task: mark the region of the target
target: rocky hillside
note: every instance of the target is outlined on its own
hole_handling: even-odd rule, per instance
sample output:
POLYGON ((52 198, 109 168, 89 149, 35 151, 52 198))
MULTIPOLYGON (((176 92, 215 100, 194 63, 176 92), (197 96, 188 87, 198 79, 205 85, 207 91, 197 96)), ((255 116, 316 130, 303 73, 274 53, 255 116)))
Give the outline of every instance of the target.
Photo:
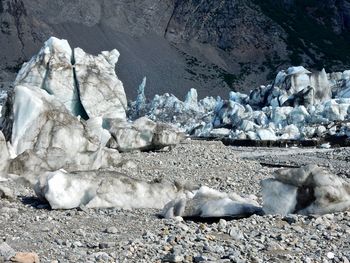
POLYGON ((271 80, 277 70, 293 65, 301 64, 311 69, 318 69, 325 67, 330 71, 342 70, 349 67, 350 61, 350 4, 349 0, 218 0, 165 0, 161 1, 147 0, 136 0, 131 2, 127 0, 87 0, 67 1, 33 0, 29 1, 17 0, 0 0, 0 81, 6 86, 12 81, 21 64, 37 52, 47 38, 52 35, 68 39, 72 46, 79 46, 91 53, 117 48, 121 54, 116 70, 123 83, 129 96, 135 96, 136 87, 142 80, 143 76, 147 76, 146 95, 169 92, 181 97, 191 88, 198 88, 199 96, 210 95, 226 95, 230 89, 248 91, 265 82, 271 80))

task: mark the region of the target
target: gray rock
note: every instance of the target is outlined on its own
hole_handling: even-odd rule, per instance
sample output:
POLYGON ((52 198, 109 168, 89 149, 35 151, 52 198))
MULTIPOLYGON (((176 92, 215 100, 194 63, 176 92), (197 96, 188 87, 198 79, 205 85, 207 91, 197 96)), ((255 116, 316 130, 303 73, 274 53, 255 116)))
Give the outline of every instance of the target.
POLYGON ((298 217, 297 215, 289 214, 290 215, 286 215, 283 219, 285 221, 289 223, 289 224, 293 224, 297 222, 298 222, 298 217))
POLYGON ((105 232, 110 234, 114 234, 118 233, 118 228, 114 227, 108 227, 105 231, 105 232))
POLYGON ((114 242, 101 242, 103 243, 99 243, 99 248, 102 249, 106 249, 115 247, 116 243, 114 242))
POLYGON ((0 244, 0 257, 2 257, 6 260, 4 261, 9 261, 10 259, 16 255, 16 251, 12 248, 5 242, 4 242, 0 244))
POLYGON ((243 239, 243 235, 241 231, 239 231, 239 229, 235 227, 231 227, 228 231, 228 234, 235 240, 239 240, 243 239))
POLYGON ((164 262, 168 262, 172 263, 181 262, 185 259, 184 258, 182 255, 177 255, 172 253, 167 255, 161 260, 164 262))
POLYGON ((3 186, 0 184, 0 198, 6 198, 4 199, 14 200, 15 198, 15 196, 13 192, 10 188, 3 186))

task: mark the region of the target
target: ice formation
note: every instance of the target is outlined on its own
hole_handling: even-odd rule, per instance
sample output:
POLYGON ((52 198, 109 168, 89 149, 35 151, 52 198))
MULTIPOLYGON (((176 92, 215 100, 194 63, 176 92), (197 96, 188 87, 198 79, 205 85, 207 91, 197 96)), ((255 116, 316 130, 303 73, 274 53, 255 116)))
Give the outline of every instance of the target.
POLYGON ((132 208, 156 208, 160 209, 167 203, 178 196, 186 195, 188 191, 180 185, 175 183, 161 182, 148 182, 131 178, 126 175, 115 172, 99 171, 90 171, 70 173, 60 170, 61 171, 48 172, 42 175, 34 188, 38 196, 49 202, 52 209, 69 209, 78 207, 83 205, 90 208, 101 208, 117 207, 129 209, 132 208))
POLYGON ((51 95, 55 96, 56 100, 64 104, 67 109, 75 116, 80 116, 86 119, 94 117, 109 117, 125 119, 126 97, 124 90, 123 85, 116 75, 114 69, 119 57, 119 53, 116 49, 110 52, 104 51, 99 55, 95 56, 87 54, 80 48, 72 49, 67 41, 51 37, 37 55, 33 57, 30 61, 24 64, 18 74, 15 81, 15 86, 20 86, 41 88, 51 95))
POLYGON ((255 201, 253 197, 244 198, 234 193, 225 193, 203 186, 201 188, 191 194, 193 195, 181 195, 167 204, 162 210, 161 215, 165 218, 172 218, 177 216, 186 217, 200 217, 205 218, 210 217, 214 217, 218 218, 223 217, 228 217, 237 218, 244 217, 261 212, 261 208, 257 202, 255 201))
MULTIPOLYGON (((302 67, 295 67, 279 72, 273 84, 259 87, 247 95, 231 91, 228 99, 208 97, 198 101, 198 95, 195 89, 190 90, 184 101, 168 94, 156 96, 148 104, 144 95, 146 77, 139 87, 137 100, 130 106, 128 120, 126 113, 126 98, 123 85, 113 70, 120 56, 118 50, 106 51, 97 56, 90 55, 78 48, 72 50, 67 41, 50 37, 38 54, 22 67, 16 79, 13 90, 6 95, 6 102, 1 109, 0 126, 0 176, 15 174, 25 177, 36 186, 36 194, 50 203, 52 209, 69 209, 81 206, 94 207, 151 208, 164 208, 162 214, 166 218, 179 216, 188 217, 240 217, 262 212, 254 197, 242 197, 234 193, 223 193, 207 187, 188 188, 177 183, 161 182, 148 182, 134 179, 112 170, 122 162, 119 151, 150 150, 177 145, 184 136, 174 125, 192 136, 203 137, 229 137, 233 139, 244 139, 272 141, 281 139, 298 140, 329 135, 350 135, 349 115, 350 111, 350 71, 326 74, 325 70, 313 73, 302 67)), ((299 169, 278 171, 274 179, 262 181, 265 213, 293 214, 326 213, 349 209, 350 187, 347 182, 317 167, 308 166, 299 169)))
POLYGON ((276 170, 275 178, 271 179, 262 180, 263 208, 264 212, 268 214, 281 214, 283 215, 295 213, 302 214, 322 214, 338 212, 346 210, 350 208, 350 181, 342 179, 315 165, 310 165, 299 168, 276 170))
POLYGON ((1 170, 11 173, 30 176, 29 180, 33 182, 38 174, 47 171, 55 171, 62 168, 68 171, 94 170, 114 167, 120 163, 121 159, 119 152, 115 148, 120 149, 124 146, 130 150, 149 148, 160 148, 178 143, 181 137, 177 131, 167 125, 155 123, 151 131, 141 120, 133 124, 126 121, 126 97, 122 83, 117 77, 114 70, 115 64, 120 56, 118 50, 104 51, 98 56, 89 55, 79 48, 72 51, 67 41, 54 38, 50 38, 38 54, 22 67, 16 79, 13 90, 7 94, 7 99, 2 109, 2 115, 0 121, 0 126, 7 143, 1 138, 1 149, 9 148, 7 153, 3 150, 1 170), (104 128, 107 123, 119 124, 127 136, 116 137, 117 141, 113 144, 113 138, 111 132, 104 128), (146 145, 140 143, 148 133, 151 133, 146 145), (135 127, 138 127, 138 133, 133 133, 135 127), (116 144, 121 147, 105 147, 116 144), (137 143, 130 147, 133 142, 137 143))
POLYGON ((57 171, 47 172, 41 176, 35 187, 35 191, 39 197, 49 202, 52 209, 70 209, 85 206, 91 208, 100 208, 119 207, 128 209, 133 208, 163 208, 161 215, 166 218, 171 218, 176 216, 191 217, 244 217, 252 214, 261 212, 261 208, 256 201, 250 198, 243 198, 234 193, 229 194, 223 193, 207 187, 195 188, 187 188, 178 183, 160 182, 148 182, 131 178, 126 175, 114 172, 100 171, 92 171, 68 173, 62 170, 57 171))
POLYGON ((86 54, 81 48, 74 48, 74 72, 79 92, 80 101, 89 118, 94 117, 126 119, 126 115, 125 111, 127 107, 127 101, 122 82, 117 77, 115 73, 115 64, 117 63, 119 56, 119 52, 115 49, 109 52, 105 51, 97 56, 86 54))
POLYGON ((257 140, 305 140, 328 135, 349 136, 350 132, 349 116, 350 110, 350 75, 349 71, 327 74, 324 70, 312 73, 301 66, 287 69, 278 73, 273 84, 254 89, 249 96, 236 92, 230 92, 228 101, 220 98, 215 99, 209 96, 197 102, 197 94, 195 90, 190 90, 184 102, 172 95, 166 94, 162 96, 156 95, 145 107, 145 115, 154 120, 159 120, 177 125, 185 132, 193 136, 202 137, 227 137, 238 140, 244 139, 257 140))
POLYGON ((142 82, 139 86, 137 92, 137 96, 135 108, 136 112, 138 116, 141 116, 144 109, 145 109, 146 103, 145 90, 147 78, 145 77, 144 77, 142 82))
POLYGON ((106 120, 104 126, 110 132, 115 143, 110 143, 108 147, 115 148, 120 151, 130 151, 138 149, 143 150, 152 150, 159 149, 163 148, 167 146, 174 146, 178 144, 183 137, 182 133, 175 129, 169 125, 155 122, 145 117, 141 117, 133 122, 122 121, 118 120, 106 120))

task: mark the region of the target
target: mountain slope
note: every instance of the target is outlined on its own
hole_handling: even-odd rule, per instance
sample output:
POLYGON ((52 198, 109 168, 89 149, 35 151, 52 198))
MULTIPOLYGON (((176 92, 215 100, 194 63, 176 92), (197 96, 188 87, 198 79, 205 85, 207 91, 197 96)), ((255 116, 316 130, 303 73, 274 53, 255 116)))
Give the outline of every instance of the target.
POLYGON ((118 75, 124 83, 129 98, 134 97, 138 85, 144 76, 147 76, 146 95, 151 96, 157 93, 171 92, 178 96, 183 97, 189 88, 197 88, 200 96, 213 95, 227 96, 229 89, 247 91, 272 79, 277 70, 293 65, 301 64, 310 69, 326 68, 333 71, 348 68, 350 63, 350 32, 350 0, 229 0, 133 0, 79 0, 75 1, 63 0, 54 1, 46 0, 0 0, 0 82, 7 86, 14 77, 21 64, 35 54, 50 35, 68 39, 73 47, 79 46, 92 53, 117 48, 122 54, 116 68, 118 75))

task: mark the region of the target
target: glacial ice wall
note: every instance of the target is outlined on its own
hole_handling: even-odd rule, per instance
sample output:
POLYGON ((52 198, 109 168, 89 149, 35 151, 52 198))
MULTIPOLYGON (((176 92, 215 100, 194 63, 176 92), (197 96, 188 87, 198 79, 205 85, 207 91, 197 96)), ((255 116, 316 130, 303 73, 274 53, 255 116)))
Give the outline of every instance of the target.
MULTIPOLYGON (((266 86, 261 86, 251 91, 249 95, 231 91, 228 99, 208 97, 198 101, 197 94, 194 88, 190 90, 183 102, 173 95, 165 94, 161 96, 157 95, 150 101, 142 106, 144 114, 152 119, 171 123, 177 126, 187 133, 197 137, 228 137, 234 139, 267 140, 302 140, 329 135, 350 136, 349 114, 350 110, 350 71, 339 72, 327 74, 325 70, 312 73, 301 66, 297 67, 292 67, 278 73, 273 83, 266 86)), ((132 118, 134 109, 138 107, 137 102, 133 102, 128 114, 132 118)))

